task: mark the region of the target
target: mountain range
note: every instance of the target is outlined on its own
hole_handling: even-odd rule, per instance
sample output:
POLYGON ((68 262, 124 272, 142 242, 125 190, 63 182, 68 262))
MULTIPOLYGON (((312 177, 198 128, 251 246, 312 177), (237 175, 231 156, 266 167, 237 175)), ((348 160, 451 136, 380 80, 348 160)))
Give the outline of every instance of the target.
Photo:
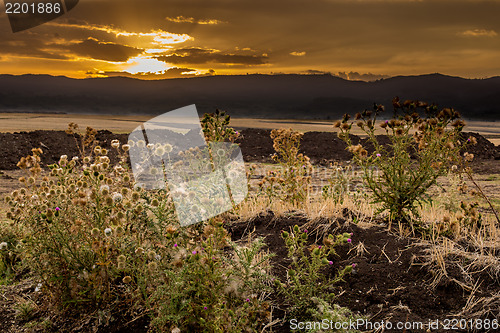
POLYGON ((39 75, 0 75, 0 112, 39 112, 130 115, 134 114, 157 115, 191 104, 196 104, 199 113, 212 112, 217 108, 223 110, 236 117, 246 117, 287 119, 337 119, 345 113, 352 113, 372 108, 373 103, 384 104, 390 111, 392 98, 398 96, 402 99, 420 100, 457 109, 466 119, 485 120, 500 120, 500 76, 484 79, 468 79, 438 74, 411 76, 399 76, 370 82, 346 80, 332 75, 304 75, 290 74, 274 75, 252 74, 250 75, 210 76, 190 78, 158 80, 143 80, 121 77, 76 79, 61 76, 39 75))

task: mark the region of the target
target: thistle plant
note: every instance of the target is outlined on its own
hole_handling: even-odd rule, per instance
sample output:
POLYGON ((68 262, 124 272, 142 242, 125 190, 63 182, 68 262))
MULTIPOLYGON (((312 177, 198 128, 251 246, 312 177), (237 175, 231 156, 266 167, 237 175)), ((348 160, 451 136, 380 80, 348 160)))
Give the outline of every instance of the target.
POLYGON ((166 252, 171 252, 160 264, 155 289, 149 301, 152 307, 154 327, 160 331, 175 328, 188 331, 227 332, 240 332, 244 330, 256 330, 271 319, 269 302, 262 297, 263 288, 270 279, 265 270, 265 265, 269 265, 269 256, 261 252, 264 243, 258 238, 245 249, 231 242, 220 218, 215 218, 201 224, 202 229, 196 226, 184 228, 164 242, 166 252), (229 257, 226 253, 227 247, 231 244, 235 253, 229 257))
MULTIPOLYGON (((83 156, 70 158, 65 155, 61 156, 58 162, 48 166, 49 174, 43 173, 40 156, 43 152, 40 148, 33 149, 33 155, 22 158, 17 166, 26 171, 26 176, 19 179, 22 187, 7 198, 12 210, 8 217, 24 229, 23 250, 23 260, 42 283, 42 289, 49 292, 52 297, 52 302, 57 305, 84 304, 91 307, 109 306, 109 302, 130 295, 131 291, 120 287, 122 280, 132 271, 133 265, 129 264, 127 259, 134 255, 135 249, 139 247, 149 248, 158 237, 154 228, 142 229, 147 219, 146 208, 150 206, 143 198, 144 194, 142 190, 135 187, 125 164, 128 146, 113 142, 112 147, 118 151, 120 162, 112 166, 107 151, 95 142, 83 141, 85 148, 79 150, 88 154, 83 156)), ((136 271, 144 270, 144 267, 137 267, 136 271)), ((91 129, 86 132, 92 133, 91 129)))
POLYGON ((311 319, 311 315, 310 311, 316 307, 314 299, 321 299, 330 304, 335 297, 333 288, 335 284, 342 280, 345 275, 351 272, 355 265, 349 265, 337 272, 336 276, 332 280, 324 271, 334 263, 330 258, 336 255, 335 247, 342 244, 346 244, 351 242, 351 234, 347 233, 335 236, 331 234, 324 237, 322 245, 313 244, 308 247, 308 234, 307 230, 302 230, 296 225, 289 231, 282 231, 282 237, 288 250, 288 258, 292 261, 287 270, 287 281, 274 280, 279 293, 283 296, 291 314, 295 318, 311 319))
MULTIPOLYGON (((120 158, 116 165, 112 165, 107 151, 96 142, 84 142, 86 155, 72 158, 62 155, 58 162, 48 166, 49 173, 44 172, 40 156, 43 152, 35 148, 32 155, 21 159, 19 165, 27 174, 20 179, 22 188, 13 192, 6 200, 12 209, 7 217, 24 230, 22 258, 42 286, 41 290, 51 296, 52 305, 78 307, 84 304, 86 309, 110 313, 126 304, 129 310, 151 316, 154 327, 160 330, 179 328, 184 330, 238 332, 248 328, 257 329, 271 320, 270 303, 265 299, 270 292, 269 255, 262 251, 264 244, 262 240, 256 240, 243 247, 232 243, 220 217, 188 227, 182 227, 176 217, 171 193, 165 189, 145 191, 134 183, 126 163, 127 153, 131 143, 122 146, 118 141, 112 141, 111 146, 120 158)), ((7 240, 0 243, 2 259, 11 249, 12 241, 7 240)))
POLYGON ((275 198, 295 204, 305 203, 308 198, 311 181, 312 166, 308 157, 299 152, 300 143, 303 133, 298 132, 291 129, 280 129, 271 131, 271 137, 274 142, 273 146, 276 152, 271 158, 280 165, 281 169, 273 171, 266 176, 259 184, 261 191, 268 195, 270 203, 275 198))
POLYGON ((214 142, 233 142, 240 137, 240 133, 229 126, 231 117, 223 111, 217 110, 213 113, 206 113, 201 121, 202 127, 203 132, 207 141, 214 142))
POLYGON ((338 204, 342 204, 346 198, 351 197, 356 203, 362 200, 366 200, 367 195, 360 183, 360 179, 359 174, 352 165, 341 166, 335 161, 330 167, 332 174, 327 180, 328 184, 322 187, 322 195, 324 199, 332 198, 334 202, 338 204))
POLYGON ((377 124, 377 118, 384 110, 384 106, 375 104, 373 110, 366 110, 355 115, 356 126, 360 127, 368 137, 366 147, 353 143, 350 134, 354 122, 349 122, 349 115, 345 115, 342 120, 335 123, 333 127, 340 128, 339 137, 347 143, 347 149, 354 154, 353 160, 362 168, 365 185, 370 189, 375 203, 380 203, 381 207, 377 212, 389 211, 389 221, 395 220, 412 224, 416 221, 412 217, 418 217, 417 206, 430 199, 428 189, 436 183, 438 177, 446 174, 452 165, 457 163, 460 151, 466 143, 460 140, 460 134, 465 124, 461 119, 458 112, 450 108, 439 109, 436 105, 418 101, 409 101, 401 102, 396 97, 393 101, 394 115, 393 119, 383 121, 377 124), (380 138, 376 134, 376 126, 383 129, 390 142, 387 146, 382 145, 380 138), (368 152, 368 144, 373 150, 372 154, 368 152), (375 169, 379 172, 381 176, 376 176, 375 169))

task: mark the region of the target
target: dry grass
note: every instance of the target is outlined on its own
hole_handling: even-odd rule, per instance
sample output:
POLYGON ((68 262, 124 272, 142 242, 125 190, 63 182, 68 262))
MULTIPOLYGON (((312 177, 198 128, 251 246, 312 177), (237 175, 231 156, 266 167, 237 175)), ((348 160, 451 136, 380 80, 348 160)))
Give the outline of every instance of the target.
POLYGON ((460 318, 494 318, 498 316, 498 312, 500 308, 500 292, 487 297, 476 296, 477 288, 471 294, 468 299, 466 304, 462 310, 454 316, 460 318))

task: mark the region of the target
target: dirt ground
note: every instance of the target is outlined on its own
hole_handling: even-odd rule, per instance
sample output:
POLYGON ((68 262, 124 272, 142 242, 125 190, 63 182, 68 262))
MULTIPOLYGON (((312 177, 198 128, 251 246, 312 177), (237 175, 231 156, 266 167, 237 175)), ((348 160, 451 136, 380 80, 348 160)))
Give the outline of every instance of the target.
MULTIPOLYGON (((273 273, 282 279, 286 279, 285 268, 289 263, 284 242, 280 235, 280 230, 289 230, 295 225, 309 230, 311 243, 317 239, 320 243, 323 232, 336 233, 353 232, 352 243, 337 248, 337 255, 330 258, 334 263, 323 272, 333 278, 338 270, 348 265, 357 264, 352 273, 336 286, 337 304, 348 308, 357 313, 368 317, 371 323, 383 322, 421 323, 422 330, 417 326, 404 332, 450 332, 444 328, 428 330, 426 325, 433 321, 452 320, 467 303, 469 294, 462 289, 453 279, 460 281, 464 279, 459 270, 448 269, 451 275, 435 288, 429 286, 435 272, 427 266, 422 265, 426 247, 420 243, 420 239, 402 238, 377 223, 360 225, 349 222, 351 213, 347 209, 343 212, 344 217, 312 221, 298 213, 290 212, 289 216, 276 216, 271 212, 259 215, 248 221, 235 221, 226 225, 233 241, 239 241, 252 233, 252 237, 264 237, 268 249, 277 255, 273 258, 276 267, 273 273), (364 250, 359 252, 361 245, 364 250)), ((44 297, 35 291, 36 283, 30 279, 16 285, 0 287, 3 296, 0 300, 0 324, 4 332, 42 332, 40 324, 35 328, 27 326, 28 321, 20 319, 16 314, 15 305, 21 300, 33 302, 35 310, 33 316, 39 323, 50 320, 53 332, 147 332, 149 322, 144 318, 130 322, 130 318, 117 318, 108 326, 103 328, 92 327, 90 318, 79 318, 77 314, 68 314, 69 320, 56 316, 53 312, 39 309, 44 297)), ((478 297, 491 295, 500 292, 499 277, 493 278, 485 273, 480 275, 482 283, 475 292, 478 297)), ((274 327, 274 332, 290 332, 290 323, 282 322, 274 327)), ((283 318, 287 308, 274 308, 274 318, 283 318)), ((491 319, 498 318, 494 314, 498 309, 492 308, 493 315, 484 317, 491 319)), ((402 332, 404 330, 391 329, 384 332, 402 332)), ((468 332, 472 331, 459 329, 452 332, 468 332)))
MULTIPOLYGON (((37 130, 30 132, 0 133, 0 170, 13 170, 18 169, 16 165, 20 158, 32 153, 30 149, 40 147, 44 152, 41 162, 48 164, 58 161, 61 155, 78 156, 79 154, 74 137, 62 131, 37 130)), ((306 132, 303 137, 300 148, 301 152, 310 157, 313 164, 327 165, 333 161, 346 161, 352 159, 352 154, 347 151, 345 143, 337 137, 336 133, 328 132, 306 132)), ((242 136, 239 142, 245 162, 259 162, 268 163, 272 162, 271 156, 274 152, 272 139, 270 137, 270 130, 249 128, 240 131, 242 136)), ((496 146, 478 133, 464 133, 464 136, 472 135, 478 139, 478 145, 468 147, 468 152, 474 154, 475 158, 473 168, 475 172, 493 174, 500 173, 500 146, 496 146)), ((116 139, 125 144, 128 139, 128 134, 115 134, 107 130, 99 130, 96 138, 102 147, 107 148, 110 152, 110 157, 113 163, 117 154, 111 147, 111 140, 116 139)), ((365 144, 366 140, 354 135, 352 139, 354 143, 365 144)), ((388 143, 388 138, 381 136, 381 142, 388 143)))
MULTIPOLYGON (((271 213, 258 216, 251 220, 238 223, 228 226, 234 240, 238 240, 252 232, 252 237, 264 237, 270 251, 277 254, 274 261, 284 268, 289 262, 283 240, 280 235, 280 230, 289 230, 295 225, 308 228, 311 232, 310 239, 321 238, 315 231, 314 226, 332 226, 325 231, 332 233, 353 232, 351 244, 337 248, 337 257, 328 258, 335 263, 325 273, 334 277, 337 271, 347 265, 356 264, 355 270, 337 287, 337 303, 363 315, 367 315, 371 322, 389 321, 394 324, 398 322, 409 322, 426 324, 437 319, 453 318, 466 304, 468 296, 457 284, 451 282, 452 278, 463 279, 459 271, 451 271, 453 275, 435 288, 431 288, 429 281, 433 278, 433 271, 426 266, 420 265, 426 248, 420 244, 418 239, 402 238, 388 231, 385 227, 377 225, 359 225, 348 222, 350 211, 345 211, 345 217, 334 220, 323 219, 313 222, 304 217, 299 216, 281 217, 277 218, 271 213), (361 243, 364 249, 363 253, 356 251, 361 243)), ((488 295, 500 292, 500 283, 484 273, 482 287, 477 291, 479 295, 488 295)), ((443 328, 435 330, 419 329, 415 325, 415 329, 409 329, 405 332, 447 332, 443 328)), ((285 279, 285 271, 282 267, 275 272, 280 278, 285 279)), ((289 332, 287 322, 277 331, 289 332)), ((285 309, 278 309, 277 314, 284 313, 285 309)), ((385 330, 392 332, 402 332, 402 330, 385 330)), ((468 330, 456 330, 453 332, 464 332, 468 330)))

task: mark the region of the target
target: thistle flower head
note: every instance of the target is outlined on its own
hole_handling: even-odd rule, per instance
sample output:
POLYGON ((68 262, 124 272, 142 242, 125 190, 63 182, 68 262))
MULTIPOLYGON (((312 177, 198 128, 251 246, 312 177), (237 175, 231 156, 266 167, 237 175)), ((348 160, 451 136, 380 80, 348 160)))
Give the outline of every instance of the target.
POLYGON ((118 226, 116 229, 116 232, 117 236, 123 236, 125 232, 124 228, 122 226, 118 226))
POLYGON ((150 250, 147 255, 150 260, 154 259, 156 255, 156 252, 154 250, 150 250))
POLYGON ((159 157, 161 157, 166 154, 166 149, 165 151, 164 147, 160 146, 156 148, 154 154, 159 157))
POLYGON ((117 192, 113 193, 113 194, 112 198, 115 203, 121 202, 123 199, 123 195, 120 193, 116 193, 117 192))
POLYGON ((159 265, 155 262, 153 261, 148 263, 148 270, 151 272, 155 272, 157 270, 158 266, 159 265))

